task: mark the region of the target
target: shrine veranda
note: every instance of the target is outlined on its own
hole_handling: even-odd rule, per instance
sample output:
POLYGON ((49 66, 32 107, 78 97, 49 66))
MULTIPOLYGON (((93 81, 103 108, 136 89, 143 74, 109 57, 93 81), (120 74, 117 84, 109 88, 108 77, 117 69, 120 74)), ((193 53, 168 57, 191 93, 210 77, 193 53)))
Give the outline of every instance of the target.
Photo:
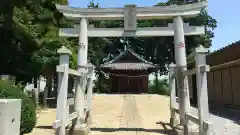
POLYGON ((184 18, 193 18, 200 14, 203 9, 207 8, 208 5, 207 1, 178 6, 176 5, 171 6, 137 7, 134 5, 127 5, 123 8, 76 8, 60 5, 56 5, 57 8, 66 18, 75 22, 74 28, 60 28, 59 32, 59 36, 68 37, 79 37, 78 52, 78 70, 69 69, 69 56, 71 53, 67 48, 63 47, 57 52, 60 54, 60 63, 57 69, 60 75, 59 80, 60 83, 57 104, 57 119, 54 123, 57 135, 65 135, 65 128, 72 119, 77 118, 74 131, 78 128, 85 133, 89 124, 86 117, 91 115, 92 85, 92 76, 95 69, 87 63, 88 53, 88 37, 139 37, 174 36, 174 42, 175 58, 176 64, 171 64, 170 67, 171 74, 170 78, 171 94, 171 124, 174 125, 175 113, 179 111, 180 117, 180 124, 179 129, 184 128, 184 132, 188 133, 188 120, 194 121, 199 124, 199 133, 202 135, 210 135, 210 124, 207 120, 209 114, 208 107, 207 83, 206 74, 210 68, 206 65, 205 54, 208 50, 201 46, 196 49, 196 70, 188 71, 186 67, 186 53, 185 36, 196 35, 200 35, 205 33, 204 26, 191 26, 183 21, 184 18), (198 117, 195 117, 188 113, 190 107, 187 75, 197 74, 198 98, 198 117), (90 20, 124 20, 124 28, 95 28, 87 21, 90 20), (167 27, 151 27, 137 28, 137 20, 151 20, 153 19, 173 19, 173 23, 169 23, 167 27), (75 97, 71 103, 67 102, 67 86, 68 74, 72 74, 77 76, 76 87, 76 93, 75 97), (177 90, 179 93, 179 107, 176 107, 175 82, 177 83, 177 90), (69 114, 66 110, 70 104, 74 105, 74 113, 69 114), (83 92, 87 84, 88 84, 87 100, 85 100, 85 92, 83 92), (88 78, 88 83, 85 79, 88 78))

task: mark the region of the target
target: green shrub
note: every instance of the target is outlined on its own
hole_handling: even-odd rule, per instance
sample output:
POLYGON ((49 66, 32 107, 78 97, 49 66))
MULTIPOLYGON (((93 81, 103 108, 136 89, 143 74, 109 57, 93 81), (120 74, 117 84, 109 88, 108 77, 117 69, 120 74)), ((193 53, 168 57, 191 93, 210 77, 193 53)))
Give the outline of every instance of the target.
POLYGON ((166 79, 161 79, 163 80, 158 80, 158 81, 157 83, 155 79, 154 81, 149 83, 149 93, 152 94, 168 95, 170 95, 169 88, 169 86, 166 79))
POLYGON ((21 134, 30 133, 35 126, 36 124, 36 106, 34 102, 25 94, 19 86, 13 84, 11 81, 7 80, 0 80, 0 98, 15 99, 22 99, 21 114, 21 123, 20 130, 21 134))
POLYGON ((109 80, 103 77, 101 77, 99 78, 94 81, 94 85, 93 89, 94 93, 110 93, 111 91, 110 92, 111 85, 110 87, 111 83, 110 85, 109 80), (100 83, 99 81, 100 78, 100 83))

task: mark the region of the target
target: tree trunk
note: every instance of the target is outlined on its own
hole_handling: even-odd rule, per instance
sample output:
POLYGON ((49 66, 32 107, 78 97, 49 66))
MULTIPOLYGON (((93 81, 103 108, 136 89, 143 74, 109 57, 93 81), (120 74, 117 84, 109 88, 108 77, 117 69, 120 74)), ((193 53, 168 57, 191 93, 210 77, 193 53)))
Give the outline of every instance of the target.
POLYGON ((52 88, 52 76, 50 75, 49 74, 46 78, 46 85, 44 89, 43 98, 43 107, 46 108, 48 107, 47 101, 48 97, 48 94, 51 92, 52 88))
POLYGON ((156 71, 155 74, 155 85, 157 91, 158 88, 158 71, 156 71))
POLYGON ((38 89, 39 91, 38 86, 38 77, 35 76, 33 79, 34 88, 32 94, 34 95, 32 96, 34 100, 37 107, 38 107, 39 103, 39 93, 38 89))
POLYGON ((4 17, 3 22, 3 27, 8 30, 12 28, 13 20, 13 14, 14 6, 10 3, 8 1, 4 0, 5 1, 0 1, 3 2, 0 7, 2 12, 3 12, 3 19, 4 17))
POLYGON ((52 95, 52 90, 54 86, 53 83, 53 78, 54 80, 53 76, 50 76, 49 85, 51 87, 48 87, 48 97, 51 97, 52 95))
POLYGON ((53 76, 54 80, 54 88, 52 96, 53 97, 57 98, 58 86, 58 74, 56 71, 54 74, 54 78, 53 76))

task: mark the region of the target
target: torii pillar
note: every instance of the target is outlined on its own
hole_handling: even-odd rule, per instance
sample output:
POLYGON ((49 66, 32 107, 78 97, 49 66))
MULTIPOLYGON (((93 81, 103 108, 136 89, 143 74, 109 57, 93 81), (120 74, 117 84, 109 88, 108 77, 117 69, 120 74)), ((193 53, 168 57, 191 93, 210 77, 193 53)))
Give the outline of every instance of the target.
POLYGON ((77 87, 75 96, 75 101, 74 108, 78 115, 75 127, 78 128, 87 128, 84 126, 88 126, 85 123, 85 114, 84 110, 85 104, 85 87, 87 82, 86 78, 87 80, 86 76, 84 76, 87 72, 87 66, 88 48, 88 37, 87 33, 88 27, 88 23, 86 18, 81 18, 80 21, 79 35, 78 54, 78 62, 77 60, 78 67, 78 71, 82 73, 83 74, 77 81, 77 87))
POLYGON ((180 125, 181 127, 185 127, 187 126, 187 122, 185 118, 185 115, 188 111, 190 107, 189 89, 188 86, 188 80, 187 76, 183 76, 182 72, 187 70, 186 53, 186 49, 184 31, 184 25, 183 18, 180 16, 176 16, 173 21, 174 23, 174 44, 175 56, 176 66, 178 70, 177 75, 177 85, 179 101, 180 120, 180 125))

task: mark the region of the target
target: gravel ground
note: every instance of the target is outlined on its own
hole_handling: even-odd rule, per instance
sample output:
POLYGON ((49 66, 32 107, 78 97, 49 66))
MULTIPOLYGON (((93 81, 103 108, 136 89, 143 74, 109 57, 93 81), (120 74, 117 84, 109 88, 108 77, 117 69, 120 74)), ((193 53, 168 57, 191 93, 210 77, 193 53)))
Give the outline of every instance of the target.
MULTIPOLYGON (((212 135, 240 135, 240 123, 239 125, 240 120, 236 118, 227 118, 221 117, 215 114, 210 114, 208 121, 212 123, 212 135)), ((195 108, 191 107, 190 112, 192 114, 196 116, 198 116, 198 110, 195 108)), ((198 127, 198 125, 192 122, 189 122, 189 124, 194 128, 192 129, 197 129, 198 127)))
POLYGON ((209 120, 210 121, 213 123, 212 128, 213 128, 212 131, 212 135, 240 135, 240 125, 237 123, 231 120, 224 118, 211 114, 209 120))
MULTIPOLYGON (((92 135, 155 135, 165 135, 169 134, 169 129, 166 129, 161 125, 155 123, 159 121, 163 123, 169 123, 170 112, 169 109, 169 97, 157 95, 102 95, 94 95, 93 102, 93 108, 92 113, 93 117, 92 130, 92 135)), ((213 123, 213 135, 240 135, 240 125, 231 120, 224 118, 219 117, 211 114, 209 120, 209 121, 213 123)), ((54 130, 50 128, 52 124, 55 119, 55 109, 48 109, 42 111, 39 115, 39 117, 36 128, 34 129, 32 133, 26 135, 54 135, 54 130)), ((195 108, 191 108, 191 113, 197 116, 197 111, 195 108)))

